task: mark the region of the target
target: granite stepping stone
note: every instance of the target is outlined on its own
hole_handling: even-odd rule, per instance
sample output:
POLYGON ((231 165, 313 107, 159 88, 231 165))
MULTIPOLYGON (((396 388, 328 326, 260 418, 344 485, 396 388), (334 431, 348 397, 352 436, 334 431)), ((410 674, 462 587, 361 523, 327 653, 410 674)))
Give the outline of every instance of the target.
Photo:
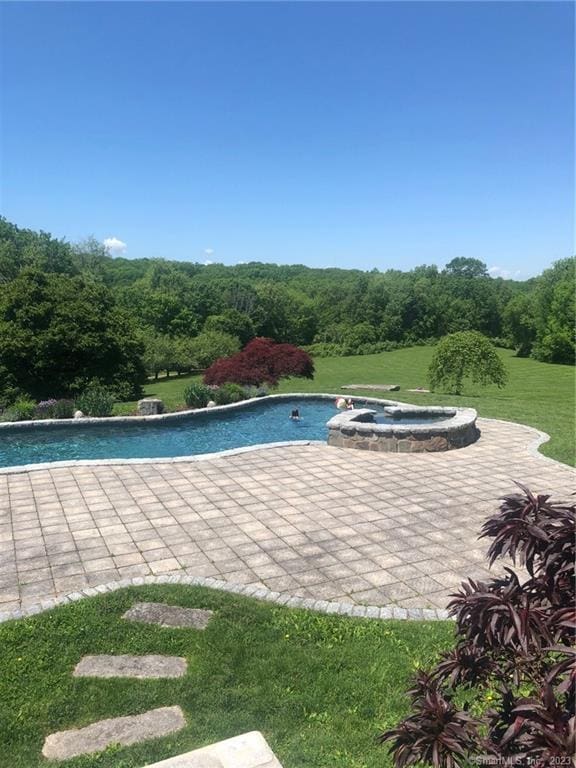
POLYGON ((92 655, 83 657, 74 669, 73 676, 78 677, 92 677, 105 678, 124 677, 141 679, 152 678, 176 678, 184 676, 187 670, 186 658, 160 655, 142 655, 138 656, 126 655, 92 655))
POLYGON ((261 733, 256 730, 233 738, 218 742, 209 746, 189 752, 147 766, 144 768, 283 768, 261 733))
POLYGON ((163 627, 180 628, 191 628, 204 631, 212 616, 214 611, 191 608, 187 608, 159 603, 137 603, 121 617, 127 620, 155 624, 163 627))
POLYGON ((339 388, 348 390, 351 389, 358 389, 376 391, 382 391, 386 392, 391 391, 396 391, 400 390, 400 386, 396 384, 383 385, 371 384, 351 384, 347 385, 343 385, 339 388))
POLYGON ((63 760, 82 755, 101 751, 112 745, 117 744, 125 746, 160 737, 179 731, 187 725, 184 715, 179 706, 159 708, 137 715, 102 720, 83 728, 57 732, 46 737, 42 752, 44 757, 51 760, 63 760))

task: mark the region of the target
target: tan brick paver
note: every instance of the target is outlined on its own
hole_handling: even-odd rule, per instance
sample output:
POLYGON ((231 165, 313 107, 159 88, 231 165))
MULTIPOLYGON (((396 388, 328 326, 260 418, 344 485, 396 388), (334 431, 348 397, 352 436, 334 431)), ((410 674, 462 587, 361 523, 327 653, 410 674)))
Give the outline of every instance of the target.
POLYGON ((485 543, 477 538, 482 521, 497 508, 499 497, 515 491, 514 480, 527 484, 533 490, 565 500, 575 489, 576 475, 570 467, 535 456, 527 449, 536 442, 536 431, 520 425, 479 419, 482 437, 474 446, 436 454, 381 454, 317 445, 276 447, 200 461, 59 467, 0 475, 0 611, 27 606, 45 598, 126 577, 179 572, 194 576, 212 576, 232 583, 256 585, 297 596, 380 605, 397 604, 406 607, 445 607, 449 595, 465 577, 487 578, 485 543))

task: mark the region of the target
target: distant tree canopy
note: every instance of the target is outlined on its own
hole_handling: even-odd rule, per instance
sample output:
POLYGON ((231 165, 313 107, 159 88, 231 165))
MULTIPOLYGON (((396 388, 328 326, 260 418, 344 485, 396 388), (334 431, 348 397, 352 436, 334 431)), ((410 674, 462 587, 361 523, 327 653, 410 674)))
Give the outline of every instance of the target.
POLYGON ((146 259, 112 258, 93 237, 73 245, 44 233, 19 228, 0 217, 0 333, 20 334, 21 350, 12 341, 0 340, 0 392, 20 392, 45 397, 70 390, 98 370, 100 379, 124 384, 124 391, 134 390, 144 368, 152 375, 162 370, 183 371, 204 366, 259 337, 306 347, 314 356, 363 354, 434 341, 458 331, 475 331, 544 362, 574 363, 574 258, 561 260, 537 278, 524 282, 491 278, 483 261, 464 257, 453 258, 442 271, 433 265, 423 265, 408 272, 313 269, 304 266, 252 263, 229 266, 146 259))
POLYGON ((449 275, 467 278, 488 277, 489 275, 486 265, 480 260, 472 258, 456 257, 449 262, 446 266, 444 272, 449 275))
POLYGON ((575 302, 576 270, 576 258, 557 261, 552 268, 545 270, 537 282, 534 296, 536 333, 532 353, 534 358, 543 362, 575 364, 575 321, 576 311, 575 302))

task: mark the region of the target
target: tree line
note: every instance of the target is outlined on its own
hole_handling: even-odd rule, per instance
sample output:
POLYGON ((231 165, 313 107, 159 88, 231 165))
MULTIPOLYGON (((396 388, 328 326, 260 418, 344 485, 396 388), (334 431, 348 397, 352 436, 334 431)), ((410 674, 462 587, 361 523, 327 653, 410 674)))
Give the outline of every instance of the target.
POLYGON ((221 357, 235 354, 253 338, 262 337, 306 347, 313 356, 363 354, 417 344, 431 343, 454 331, 477 330, 501 345, 515 348, 518 354, 547 362, 574 364, 574 258, 560 260, 538 277, 523 282, 491 277, 482 261, 462 257, 454 259, 443 269, 427 264, 408 271, 317 269, 304 266, 252 263, 229 266, 168 260, 112 258, 94 238, 73 245, 44 233, 20 228, 0 217, 0 399, 8 400, 17 390, 35 397, 70 396, 95 380, 114 387, 120 398, 134 398, 146 376, 168 371, 202 370, 221 357))

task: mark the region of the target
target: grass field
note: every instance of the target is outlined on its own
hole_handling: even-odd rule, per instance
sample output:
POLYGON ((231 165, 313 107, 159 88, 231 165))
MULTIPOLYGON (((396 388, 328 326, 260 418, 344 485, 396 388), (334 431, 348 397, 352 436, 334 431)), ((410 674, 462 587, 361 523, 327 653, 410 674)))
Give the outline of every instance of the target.
MULTIPOLYGON (((552 439, 540 448, 543 454, 568 464, 575 463, 575 372, 573 367, 540 363, 534 360, 517 358, 511 350, 499 350, 510 376, 507 386, 501 390, 494 386, 465 388, 463 396, 409 393, 407 389, 427 386, 426 373, 433 351, 432 347, 415 347, 374 355, 340 358, 316 359, 316 374, 313 380, 293 379, 281 382, 277 392, 315 392, 338 393, 343 384, 399 384, 402 390, 382 396, 391 399, 419 404, 470 406, 476 408, 480 416, 507 420, 529 425, 548 433, 552 439)), ((150 383, 145 387, 147 395, 155 395, 163 399, 169 410, 183 406, 183 392, 188 379, 184 377, 150 383)), ((136 406, 132 404, 121 404, 117 412, 132 412, 136 406)), ((358 390, 349 394, 378 396, 377 393, 358 390)))
POLYGON ((387 750, 375 742, 376 736, 407 713, 408 701, 405 693, 416 666, 429 666, 443 649, 450 647, 454 631, 452 622, 381 622, 323 615, 280 607, 198 587, 147 586, 87 599, 26 620, 0 625, 0 765, 12 768, 39 768, 47 763, 40 755, 44 739, 50 732, 83 726, 100 719, 138 713, 161 706, 181 705, 187 718, 188 728, 167 738, 129 747, 113 747, 97 756, 78 758, 65 762, 66 768, 134 768, 251 730, 261 730, 285 768, 390 768, 387 750), (188 675, 178 680, 152 681, 72 678, 72 670, 83 655, 100 653, 165 654, 183 656, 188 660, 188 675), (216 615, 205 631, 166 629, 121 621, 121 614, 140 599, 216 610, 216 615))

